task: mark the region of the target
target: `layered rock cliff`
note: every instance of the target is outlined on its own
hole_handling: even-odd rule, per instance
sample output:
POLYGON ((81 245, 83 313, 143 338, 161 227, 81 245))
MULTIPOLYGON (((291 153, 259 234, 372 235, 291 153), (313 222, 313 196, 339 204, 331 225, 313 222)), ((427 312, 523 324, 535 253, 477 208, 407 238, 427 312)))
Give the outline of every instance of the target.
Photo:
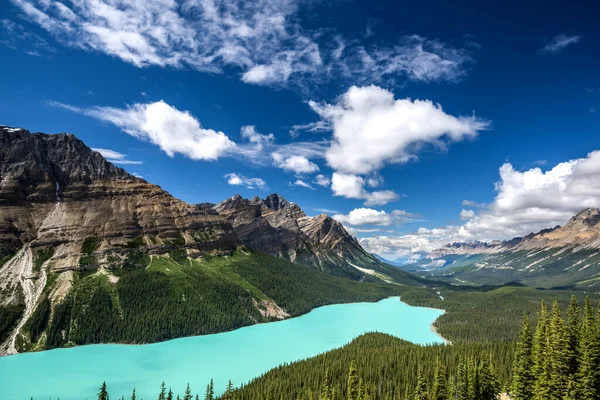
POLYGON ((216 213, 192 206, 175 198, 157 186, 135 177, 110 163, 71 134, 47 135, 14 128, 0 127, 0 258, 15 253, 27 243, 31 243, 32 248, 53 247, 52 268, 67 269, 79 266, 84 242, 91 240, 95 246, 86 253, 93 253, 95 262, 101 265, 115 261, 131 247, 144 247, 149 254, 169 252, 175 243, 186 248, 190 252, 231 252, 239 244, 230 224, 216 213))

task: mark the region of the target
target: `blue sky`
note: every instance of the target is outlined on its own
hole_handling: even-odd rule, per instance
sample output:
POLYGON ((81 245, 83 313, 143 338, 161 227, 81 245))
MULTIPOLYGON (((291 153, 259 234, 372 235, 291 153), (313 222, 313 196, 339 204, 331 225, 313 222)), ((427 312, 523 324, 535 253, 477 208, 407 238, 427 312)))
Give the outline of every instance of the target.
POLYGON ((398 2, 291 0, 216 3, 209 0, 147 2, 3 0, 0 18, 0 123, 48 133, 72 132, 93 148, 112 150, 119 165, 189 202, 217 202, 236 193, 249 197, 277 192, 300 205, 311 216, 327 210, 358 236, 365 248, 391 258, 410 257, 452 241, 502 239, 562 223, 584 206, 600 206, 600 182, 589 171, 600 171, 598 132, 600 117, 599 29, 594 17, 600 9, 592 2, 501 2, 425 2, 405 4, 398 2))

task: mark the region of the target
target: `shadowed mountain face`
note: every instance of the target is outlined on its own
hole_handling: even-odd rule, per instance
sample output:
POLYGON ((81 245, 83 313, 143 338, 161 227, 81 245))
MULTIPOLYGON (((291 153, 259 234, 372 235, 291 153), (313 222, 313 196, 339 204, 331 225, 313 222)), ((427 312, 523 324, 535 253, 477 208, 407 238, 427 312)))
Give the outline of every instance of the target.
POLYGON ((130 241, 137 247, 145 247, 150 253, 168 251, 174 241, 193 251, 231 252, 239 244, 229 223, 219 216, 190 205, 173 197, 161 188, 129 174, 124 170, 113 165, 74 136, 69 134, 47 135, 14 128, 0 127, 0 258, 14 253, 26 243, 31 243, 33 247, 54 247, 53 265, 56 269, 78 266, 83 244, 87 239, 94 239, 96 261, 101 264, 109 263, 108 258, 118 259, 124 247, 131 247, 130 241))
POLYGON ((338 275, 357 277, 362 275, 359 270, 349 264, 370 268, 381 263, 363 249, 354 238, 347 232, 340 223, 325 214, 312 217, 307 217, 300 207, 276 194, 272 194, 264 199, 257 198, 245 199, 238 194, 214 206, 214 209, 231 223, 238 238, 248 247, 295 262, 311 266, 338 275))
POLYGON ((587 289, 600 287, 600 209, 588 208, 576 214, 563 226, 545 229, 537 233, 532 233, 524 237, 505 241, 461 243, 449 244, 431 253, 427 259, 411 265, 407 265, 402 268, 413 272, 426 269, 437 278, 441 276, 456 282, 482 284, 493 283, 497 284, 514 281, 536 286, 550 287, 575 285, 587 289))

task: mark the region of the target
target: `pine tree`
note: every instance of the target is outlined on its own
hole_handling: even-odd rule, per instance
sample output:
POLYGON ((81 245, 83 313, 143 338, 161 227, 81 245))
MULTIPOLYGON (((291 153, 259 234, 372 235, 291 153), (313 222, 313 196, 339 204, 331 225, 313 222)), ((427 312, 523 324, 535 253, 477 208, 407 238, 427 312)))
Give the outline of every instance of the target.
POLYGON ((164 380, 161 384, 161 389, 158 398, 158 400, 166 400, 166 386, 164 380))
POLYGON ((550 381, 550 395, 549 399, 554 399, 561 400, 566 396, 569 368, 567 351, 567 334, 561 312, 556 301, 553 303, 548 334, 548 354, 547 352, 550 381))
POLYGON ((232 383, 230 379, 226 387, 226 390, 223 396, 223 399, 226 400, 232 400, 233 398, 233 394, 234 388, 232 383))
POLYGON ((167 396, 166 400, 173 400, 173 393, 170 387, 168 394, 167 395, 167 396))
POLYGON ((581 318, 581 311, 574 294, 571 299, 567 315, 566 331, 567 337, 567 346, 566 350, 567 358, 569 379, 573 379, 578 369, 578 355, 579 341, 581 318))
POLYGON ((354 361, 352 361, 349 368, 347 384, 347 400, 358 400, 359 389, 359 385, 358 376, 356 369, 356 365, 354 361))
POLYGON ((549 339, 548 332, 550 322, 546 305, 542 300, 540 311, 538 315, 538 322, 533 342, 533 363, 534 361, 533 373, 536 378, 534 388, 534 400, 546 400, 551 398, 550 366, 548 356, 549 339))
POLYGON ((132 393, 131 400, 136 400, 136 397, 135 388, 134 388, 132 393))
POLYGON ((427 384, 425 379, 423 375, 423 371, 419 368, 417 380, 417 385, 415 389, 414 397, 414 400, 428 400, 427 391, 427 384))
POLYGON ((436 362, 436 367, 434 379, 431 400, 447 400, 448 396, 447 385, 446 386, 447 381, 444 369, 439 359, 436 362))
POLYGON ((103 382, 103 383, 100 389, 99 388, 100 392, 98 394, 98 400, 109 400, 109 395, 108 395, 106 382, 103 382))
POLYGON ((189 383, 190 382, 188 382, 185 390, 183 400, 193 400, 193 397, 189 383))
POLYGON ((333 390, 331 383, 331 379, 329 373, 329 369, 326 369, 322 387, 320 398, 320 400, 333 400, 334 397, 333 390))
POLYGON ((598 338, 596 330, 595 316, 589 298, 586 298, 583 319, 581 325, 579 348, 579 367, 577 379, 578 383, 577 394, 581 400, 591 400, 596 399, 597 389, 598 369, 598 338))
POLYGON ((494 371, 492 364, 487 362, 484 360, 480 362, 479 370, 480 382, 480 387, 478 400, 493 400, 497 399, 500 391, 500 385, 494 371))
POLYGON ((470 400, 469 391, 469 378, 468 373, 469 369, 468 368, 465 360, 464 362, 460 362, 457 368, 457 374, 455 392, 455 400, 470 400))
POLYGON ((511 396, 516 400, 527 400, 532 399, 534 382, 532 350, 533 345, 531 331, 526 313, 523 318, 519 340, 516 346, 513 370, 513 378, 511 390, 511 396))
POLYGON ((205 400, 214 400, 214 386, 213 379, 211 379, 209 384, 208 384, 206 389, 205 400))

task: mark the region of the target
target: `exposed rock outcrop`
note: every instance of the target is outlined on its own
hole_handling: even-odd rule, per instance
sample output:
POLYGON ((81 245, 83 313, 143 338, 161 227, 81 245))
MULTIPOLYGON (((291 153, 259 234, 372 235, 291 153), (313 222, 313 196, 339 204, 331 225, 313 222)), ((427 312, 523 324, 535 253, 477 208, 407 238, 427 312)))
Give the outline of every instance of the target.
POLYGON ((236 234, 242 242, 250 248, 334 273, 356 277, 360 276, 354 268, 349 267, 349 263, 364 266, 381 263, 363 249, 354 238, 347 232, 340 223, 325 214, 309 218, 299 206, 274 193, 263 199, 257 197, 246 199, 236 195, 214 206, 215 210, 230 221, 236 234))
POLYGON ((146 248, 149 253, 163 253, 172 250, 174 242, 185 247, 191 252, 231 252, 239 244, 231 226, 227 221, 212 210, 195 207, 175 198, 159 187, 131 175, 110 163, 71 134, 47 135, 14 128, 0 127, 0 257, 16 253, 25 243, 32 243, 32 249, 47 246, 54 248, 52 268, 65 270, 79 266, 82 247, 86 239, 95 238, 94 261, 106 265, 111 255, 117 256, 133 246, 146 248))

